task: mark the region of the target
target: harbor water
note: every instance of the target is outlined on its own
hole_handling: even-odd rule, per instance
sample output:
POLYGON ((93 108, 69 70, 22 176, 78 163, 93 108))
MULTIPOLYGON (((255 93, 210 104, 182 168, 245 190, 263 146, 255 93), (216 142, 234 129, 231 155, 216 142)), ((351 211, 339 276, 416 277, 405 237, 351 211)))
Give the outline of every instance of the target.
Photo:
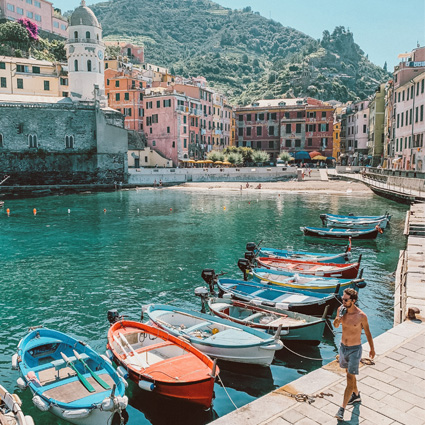
MULTIPOLYGON (((200 310, 200 300, 194 296, 194 289, 202 285, 201 272, 204 267, 226 272, 228 278, 243 278, 235 263, 243 256, 247 242, 262 242, 262 246, 322 252, 342 252, 347 242, 304 237, 299 227, 305 225, 321 227, 319 213, 379 215, 389 211, 392 215, 391 225, 374 241, 353 241, 353 261, 362 253, 362 265, 367 286, 360 293, 359 307, 368 314, 372 335, 377 336, 392 327, 394 274, 400 250, 406 246, 403 231, 406 207, 371 194, 282 193, 251 190, 235 191, 187 191, 162 188, 12 200, 6 202, 0 213, 0 305, 1 317, 0 340, 0 384, 20 395, 25 413, 33 416, 37 425, 66 424, 48 412, 42 413, 32 405, 30 391, 20 392, 15 384, 19 372, 11 370, 11 357, 30 326, 41 325, 67 333, 89 344, 96 350, 104 354, 108 327, 107 310, 115 308, 130 319, 139 320, 142 306, 149 303, 165 303, 200 310)), ((143 391, 131 382, 127 391, 129 398, 129 424, 205 424, 333 360, 337 352, 341 334, 328 329, 319 347, 293 343, 281 350, 270 368, 221 365, 220 382, 215 383, 215 397, 212 408, 206 412, 191 406, 163 399, 143 391)))

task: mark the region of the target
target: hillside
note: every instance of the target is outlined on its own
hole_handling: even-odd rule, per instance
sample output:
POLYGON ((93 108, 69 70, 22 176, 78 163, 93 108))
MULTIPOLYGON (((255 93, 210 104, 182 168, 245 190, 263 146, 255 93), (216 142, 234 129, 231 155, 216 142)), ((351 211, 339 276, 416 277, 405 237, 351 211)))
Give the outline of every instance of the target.
POLYGON ((204 75, 211 85, 227 94, 232 102, 246 104, 263 97, 296 96, 310 95, 322 99, 333 99, 344 101, 364 98, 373 93, 379 83, 387 79, 388 75, 383 69, 369 62, 360 48, 354 42, 353 34, 339 26, 331 33, 325 31, 322 40, 315 40, 307 35, 256 14, 248 7, 242 10, 230 10, 208 0, 115 0, 91 6, 102 25, 105 39, 126 40, 144 44, 146 61, 170 68, 173 73, 188 76, 204 75))

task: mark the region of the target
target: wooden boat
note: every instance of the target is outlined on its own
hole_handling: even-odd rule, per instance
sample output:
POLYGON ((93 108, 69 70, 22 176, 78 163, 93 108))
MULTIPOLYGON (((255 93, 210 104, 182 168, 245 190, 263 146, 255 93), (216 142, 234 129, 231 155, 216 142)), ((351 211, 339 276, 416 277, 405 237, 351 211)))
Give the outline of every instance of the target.
POLYGON ((34 422, 31 416, 24 415, 21 409, 22 402, 17 394, 12 394, 7 391, 4 387, 0 385, 0 425, 34 425, 34 422))
POLYGON ((386 219, 388 222, 391 220, 391 216, 387 211, 384 215, 376 216, 365 216, 345 215, 327 214, 321 214, 320 217, 322 221, 326 218, 335 219, 345 220, 345 219, 349 220, 370 221, 377 221, 386 219))
POLYGON ((304 234, 306 236, 312 236, 326 238, 346 239, 350 238, 355 239, 375 239, 379 233, 383 233, 382 229, 378 226, 367 229, 355 229, 327 228, 305 227, 300 227, 300 229, 304 234))
POLYGON ((302 251, 292 251, 290 250, 260 247, 254 243, 251 242, 246 244, 246 250, 254 254, 254 256, 277 258, 285 258, 297 260, 312 261, 323 263, 344 263, 352 258, 351 249, 351 240, 345 252, 336 254, 328 253, 313 253, 302 251))
POLYGON ((114 361, 119 367, 119 372, 125 374, 142 389, 170 398, 193 403, 209 408, 212 402, 214 382, 219 370, 210 358, 192 346, 186 341, 169 334, 161 329, 138 322, 120 319, 115 309, 107 313, 109 320, 113 323, 108 332, 108 340, 107 347, 112 355, 114 361))
POLYGON ((57 331, 40 327, 42 328, 31 328, 29 333, 19 343, 17 352, 12 358, 12 367, 20 369, 21 376, 18 380, 18 386, 22 389, 29 387, 34 396, 32 400, 35 406, 42 411, 49 411, 60 418, 77 425, 99 425, 110 423, 128 415, 124 410, 127 406, 128 399, 125 395, 126 382, 120 377, 107 359, 102 357, 87 345, 67 335, 57 331))
POLYGON ((216 298, 212 297, 208 299, 208 306, 210 311, 219 317, 275 335, 281 325, 280 336, 280 340, 299 341, 308 341, 309 343, 318 344, 322 339, 326 323, 326 318, 317 318, 309 315, 263 306, 263 307, 252 305, 246 302, 224 298, 216 298))
POLYGON ((293 273, 300 273, 304 275, 310 275, 326 277, 333 277, 349 279, 354 279, 358 276, 361 260, 361 254, 358 261, 359 262, 342 264, 334 263, 324 263, 312 261, 297 260, 291 259, 264 257, 256 258, 256 262, 259 267, 274 270, 285 271, 293 273))
POLYGON ((279 286, 252 281, 237 280, 221 278, 217 280, 217 285, 223 297, 230 296, 235 299, 246 301, 254 305, 263 306, 274 307, 281 310, 286 310, 321 317, 326 312, 328 316, 332 317, 341 303, 338 294, 340 288, 336 288, 336 293, 330 294, 306 291, 295 291, 279 286))
POLYGON ((272 363, 275 351, 281 349, 283 345, 278 336, 272 337, 260 331, 216 317, 202 313, 167 305, 148 305, 146 311, 151 321, 176 337, 183 337, 199 350, 211 357, 231 362, 254 364, 267 367, 272 363))
POLYGON ((326 214, 322 214, 320 217, 324 226, 329 227, 338 228, 342 228, 363 229, 372 228, 378 226, 382 229, 386 228, 387 224, 389 221, 388 216, 383 216, 379 218, 371 218, 345 217, 337 217, 330 215, 326 214))
POLYGON ((312 276, 308 276, 300 274, 294 274, 289 272, 265 269, 255 268, 252 271, 253 279, 257 281, 261 281, 288 288, 295 290, 304 290, 312 292, 330 293, 334 293, 339 286, 339 292, 338 294, 342 296, 344 289, 351 287, 357 290, 367 285, 366 284, 363 279, 345 279, 327 278, 312 276))

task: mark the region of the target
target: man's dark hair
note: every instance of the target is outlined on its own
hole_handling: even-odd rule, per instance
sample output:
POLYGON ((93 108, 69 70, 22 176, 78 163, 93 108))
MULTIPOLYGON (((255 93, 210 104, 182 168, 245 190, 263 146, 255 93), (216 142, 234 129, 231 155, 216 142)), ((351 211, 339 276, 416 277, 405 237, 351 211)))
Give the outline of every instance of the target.
POLYGON ((357 291, 352 288, 347 288, 344 290, 344 294, 349 295, 351 300, 355 301, 353 302, 357 301, 358 297, 358 295, 357 291))

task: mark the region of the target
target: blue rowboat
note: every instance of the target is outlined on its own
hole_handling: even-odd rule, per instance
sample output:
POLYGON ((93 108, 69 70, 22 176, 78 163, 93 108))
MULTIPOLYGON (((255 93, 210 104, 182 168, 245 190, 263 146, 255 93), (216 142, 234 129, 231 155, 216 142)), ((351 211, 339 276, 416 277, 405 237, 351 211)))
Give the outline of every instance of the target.
POLYGON ((324 313, 331 317, 333 316, 337 308, 341 305, 340 298, 337 293, 329 294, 302 290, 298 291, 294 291, 284 287, 252 281, 247 281, 231 279, 221 278, 217 280, 217 286, 224 297, 229 296, 235 299, 248 302, 253 305, 273 307, 284 310, 322 317, 324 313))
POLYGON ((304 234, 306 236, 312 236, 324 238, 345 239, 351 238, 352 239, 375 239, 379 233, 383 233, 382 229, 378 226, 366 229, 352 229, 330 228, 304 227, 300 227, 300 229, 304 234))
POLYGON ((343 253, 314 253, 303 251, 294 251, 290 250, 260 247, 256 244, 251 242, 246 244, 246 250, 250 252, 255 256, 295 259, 307 261, 313 261, 323 263, 337 263, 341 264, 351 260, 352 256, 351 251, 351 241, 343 253))
POLYGON ((322 339, 326 323, 326 319, 289 311, 263 306, 256 306, 246 302, 224 298, 216 298, 212 297, 208 299, 208 306, 210 311, 217 316, 230 321, 261 330, 270 334, 276 334, 281 325, 280 336, 281 341, 304 341, 313 344, 319 344, 322 339))
POLYGON ((106 357, 102 357, 87 345, 61 332, 40 327, 42 328, 31 328, 29 333, 20 341, 17 352, 12 358, 12 367, 19 369, 21 376, 18 380, 18 386, 22 389, 29 387, 33 395, 33 403, 42 411, 49 411, 60 418, 77 425, 97 425, 109 423, 120 419, 121 415, 129 416, 124 410, 127 406, 129 400, 125 395, 126 381, 118 375, 111 363, 106 357))
POLYGON ((330 214, 321 214, 320 217, 324 226, 336 228, 342 228, 363 229, 372 228, 378 226, 383 229, 386 227, 391 217, 388 214, 384 216, 368 216, 338 216, 330 214))
POLYGON ((268 367, 272 363, 275 351, 282 349, 283 345, 278 336, 272 337, 264 332, 217 317, 173 306, 159 305, 147 305, 146 312, 150 320, 157 326, 167 331, 172 335, 183 338, 188 341, 197 349, 210 357, 232 362, 253 364, 268 367))
POLYGON ((294 291, 303 290, 312 292, 331 293, 335 293, 338 286, 339 290, 338 294, 342 295, 344 289, 351 287, 358 290, 366 285, 363 279, 345 279, 327 278, 315 276, 311 276, 299 274, 295 274, 290 272, 257 268, 253 268, 252 270, 253 280, 261 282, 265 282, 290 289, 294 291))

